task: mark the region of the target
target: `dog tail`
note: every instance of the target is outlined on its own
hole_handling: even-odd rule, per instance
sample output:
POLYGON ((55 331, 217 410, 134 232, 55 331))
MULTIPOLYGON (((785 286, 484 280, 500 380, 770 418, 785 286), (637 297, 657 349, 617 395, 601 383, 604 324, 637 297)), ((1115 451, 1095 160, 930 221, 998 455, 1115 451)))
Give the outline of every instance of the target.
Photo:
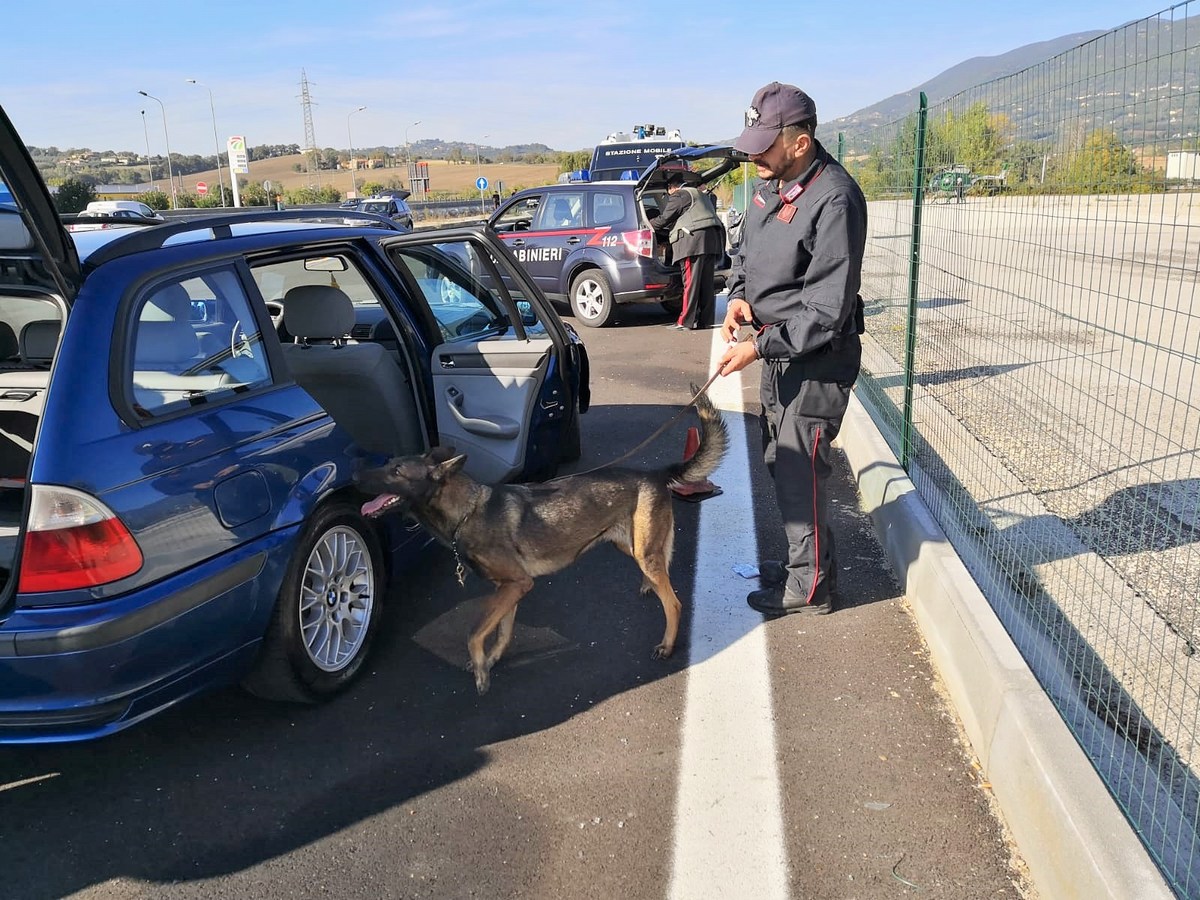
MULTIPOLYGON (((700 442, 697 450, 690 458, 672 465, 667 470, 670 483, 680 483, 702 480, 714 472, 719 466, 727 451, 728 437, 724 420, 705 392, 700 394, 696 402, 695 407, 700 420, 700 442)), ((691 387, 694 394, 700 390, 694 383, 691 387)))

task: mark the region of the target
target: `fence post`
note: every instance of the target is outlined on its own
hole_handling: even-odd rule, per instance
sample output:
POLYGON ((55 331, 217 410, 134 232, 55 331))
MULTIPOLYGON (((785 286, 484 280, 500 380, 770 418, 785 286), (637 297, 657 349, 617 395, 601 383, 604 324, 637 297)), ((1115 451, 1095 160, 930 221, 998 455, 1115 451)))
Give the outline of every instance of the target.
POLYGON ((909 471, 913 417, 912 404, 915 364, 915 352, 919 283, 921 220, 924 197, 924 183, 923 179, 927 112, 927 96, 921 91, 916 125, 914 171, 912 227, 910 242, 910 258, 905 356, 904 361, 904 392, 900 462, 905 471, 909 471))

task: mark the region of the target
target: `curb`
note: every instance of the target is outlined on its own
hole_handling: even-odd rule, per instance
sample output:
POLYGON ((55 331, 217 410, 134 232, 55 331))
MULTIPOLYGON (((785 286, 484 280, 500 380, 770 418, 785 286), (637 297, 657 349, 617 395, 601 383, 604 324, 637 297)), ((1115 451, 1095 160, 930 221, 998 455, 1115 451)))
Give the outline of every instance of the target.
POLYGON ((856 395, 852 395, 838 442, 848 458, 866 510, 911 605, 934 664, 946 687, 1039 895, 1048 898, 1169 900, 1175 895, 1025 661, 856 395))

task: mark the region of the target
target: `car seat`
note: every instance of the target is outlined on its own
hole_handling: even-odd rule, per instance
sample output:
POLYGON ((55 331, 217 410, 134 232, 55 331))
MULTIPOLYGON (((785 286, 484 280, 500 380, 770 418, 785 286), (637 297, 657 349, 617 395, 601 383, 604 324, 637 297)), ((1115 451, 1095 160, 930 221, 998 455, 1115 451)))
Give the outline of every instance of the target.
POLYGON ((284 328, 297 342, 283 345, 285 359, 294 378, 363 449, 395 456, 424 452, 426 444, 412 384, 384 347, 374 342, 346 343, 344 339, 356 323, 352 300, 341 290, 328 285, 304 285, 291 288, 283 298, 284 328))
POLYGON ((27 323, 22 329, 19 339, 19 353, 23 364, 37 368, 49 368, 56 350, 62 323, 58 320, 36 320, 27 323))

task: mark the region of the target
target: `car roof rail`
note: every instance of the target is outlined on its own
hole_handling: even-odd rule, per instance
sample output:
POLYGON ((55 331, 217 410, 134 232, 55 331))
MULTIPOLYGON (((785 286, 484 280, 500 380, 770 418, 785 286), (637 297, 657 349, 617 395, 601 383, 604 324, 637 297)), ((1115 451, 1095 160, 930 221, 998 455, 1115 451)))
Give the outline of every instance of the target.
POLYGON ((319 221, 329 219, 362 219, 368 226, 401 232, 398 225, 385 216, 344 209, 304 209, 282 210, 264 209, 236 213, 225 213, 157 224, 143 229, 130 229, 130 233, 114 239, 88 256, 84 267, 90 270, 115 259, 132 254, 161 248, 171 237, 192 232, 211 231, 213 240, 232 238, 232 226, 264 222, 297 221, 319 221))

